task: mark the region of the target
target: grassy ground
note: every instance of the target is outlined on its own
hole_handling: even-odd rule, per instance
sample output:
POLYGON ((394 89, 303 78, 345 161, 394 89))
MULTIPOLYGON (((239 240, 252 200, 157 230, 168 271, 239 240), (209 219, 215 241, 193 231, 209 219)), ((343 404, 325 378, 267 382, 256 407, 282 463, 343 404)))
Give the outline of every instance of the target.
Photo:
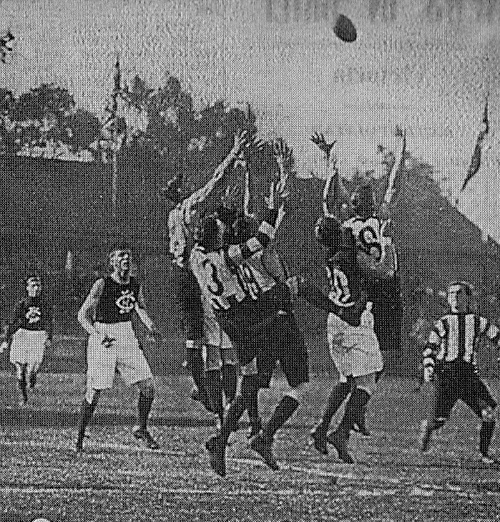
MULTIPOLYGON (((0 412, 0 522, 29 521, 41 515, 52 521, 151 521, 161 520, 192 521, 366 521, 434 521, 463 520, 486 521, 499 520, 500 486, 498 482, 499 467, 487 467, 479 462, 477 451, 477 420, 464 406, 458 405, 449 423, 436 436, 429 454, 421 455, 416 444, 419 422, 424 412, 428 391, 414 392, 412 381, 386 377, 381 380, 379 389, 371 404, 367 419, 373 434, 368 439, 354 434, 350 444, 358 463, 351 465, 340 463, 334 453, 324 458, 308 445, 308 431, 320 414, 331 384, 328 378, 314 377, 301 408, 277 439, 276 452, 282 469, 271 472, 247 446, 244 429, 236 435, 228 452, 228 475, 224 480, 211 472, 202 444, 213 431, 213 419, 188 398, 190 383, 186 376, 158 378, 158 398, 154 405, 151 429, 163 448, 157 453, 143 448, 131 437, 130 428, 134 421, 136 394, 120 384, 103 396, 83 454, 76 457, 72 451, 75 433, 76 415, 84 387, 84 377, 80 374, 41 374, 38 387, 27 408, 17 407, 17 392, 12 374, 0 373, 3 403, 0 412)), ((265 416, 276 401, 283 384, 279 379, 272 390, 261 393, 265 416)), ((500 382, 491 381, 492 392, 500 397, 500 382)), ((491 453, 500 453, 494 440, 491 453)))

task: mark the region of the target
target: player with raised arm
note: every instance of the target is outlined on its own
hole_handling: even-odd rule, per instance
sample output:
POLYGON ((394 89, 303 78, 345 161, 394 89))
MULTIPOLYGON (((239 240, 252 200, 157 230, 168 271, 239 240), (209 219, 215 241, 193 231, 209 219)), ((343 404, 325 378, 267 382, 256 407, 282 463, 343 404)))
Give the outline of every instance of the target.
POLYGON ((97 404, 101 391, 112 388, 115 372, 119 372, 127 385, 137 385, 139 390, 138 409, 138 425, 133 428, 133 436, 140 440, 150 449, 159 449, 158 444, 147 429, 147 422, 153 401, 155 390, 152 373, 132 326, 131 317, 135 312, 147 329, 152 339, 158 338, 158 332, 146 309, 141 285, 136 278, 130 275, 131 263, 131 249, 126 245, 119 245, 111 250, 108 256, 112 274, 96 280, 78 313, 78 320, 89 335, 87 351, 87 378, 86 391, 81 410, 76 446, 76 452, 82 451, 86 427, 91 419, 97 404))
POLYGON ((354 462, 347 448, 350 432, 357 425, 362 433, 365 429, 364 424, 365 407, 376 389, 377 375, 383 368, 383 361, 374 327, 374 319, 371 310, 372 304, 365 289, 367 281, 374 277, 380 277, 390 269, 387 265, 389 257, 382 263, 375 263, 373 258, 359 249, 350 229, 345 229, 334 217, 321 217, 318 223, 315 232, 318 239, 327 251, 327 272, 330 285, 330 298, 338 307, 337 311, 328 315, 327 334, 331 357, 339 373, 339 382, 334 385, 320 423, 312 430, 311 434, 316 450, 327 455, 327 442, 331 443, 337 451, 340 458, 347 463, 354 462), (337 429, 332 434, 327 434, 333 416, 350 394, 343 418, 337 429))
MULTIPOLYGON (((243 371, 240 392, 229 408, 219 434, 207 441, 206 447, 209 452, 211 467, 221 476, 225 475, 225 450, 229 437, 245 410, 249 409, 260 387, 266 385, 278 359, 289 384, 284 396, 261 431, 250 440, 250 447, 262 456, 269 467, 279 469, 272 451, 274 435, 298 407, 300 393, 308 379, 308 356, 302 335, 298 329, 290 307, 290 287, 286 284, 278 284, 278 278, 270 276, 270 269, 263 266, 263 251, 267 248, 275 233, 281 203, 277 200, 286 195, 286 176, 280 176, 280 181, 271 185, 267 215, 254 235, 241 244, 224 244, 224 231, 221 221, 215 216, 208 217, 202 222, 198 237, 199 241, 191 253, 191 263, 203 292, 210 297, 218 320, 237 348, 239 361, 243 368, 255 364, 258 372, 243 371)), ((301 295, 329 310, 334 306, 329 299, 299 278, 292 278, 290 284, 301 295)))
POLYGON ((388 233, 391 221, 389 208, 399 190, 401 183, 399 175, 404 167, 404 162, 406 151, 406 133, 397 126, 395 135, 401 139, 401 146, 394 159, 388 166, 388 181, 383 201, 377 211, 373 190, 370 184, 362 184, 352 193, 351 202, 354 216, 343 222, 343 226, 352 230, 360 248, 377 262, 383 261, 386 256, 391 256, 394 269, 391 276, 371 280, 366 290, 373 304, 373 312, 375 319, 375 330, 382 350, 398 349, 400 344, 402 316, 403 310, 402 306, 397 254, 391 237, 388 233))
POLYGON ((196 211, 222 179, 233 162, 237 159, 248 144, 246 133, 242 132, 235 135, 233 147, 205 185, 187 197, 182 194, 183 175, 179 174, 168 183, 164 195, 177 205, 169 212, 168 225, 170 242, 169 249, 172 256, 174 277, 174 293, 182 318, 186 339, 186 356, 195 386, 192 393, 192 397, 200 400, 208 410, 221 415, 220 390, 221 370, 223 375, 222 384, 228 396, 232 398, 237 378, 236 365, 226 338, 211 316, 209 304, 203 302, 198 283, 188 265, 190 251, 194 242, 192 230, 196 211), (218 360, 214 356, 216 350, 211 347, 215 344, 224 346, 225 363, 220 369, 218 360), (208 345, 207 364, 206 369, 203 357, 203 345, 208 345))
POLYGON ((496 403, 487 387, 479 376, 476 362, 477 354, 477 345, 479 338, 485 337, 500 348, 500 329, 486 319, 474 313, 471 308, 472 288, 467 282, 458 281, 450 284, 447 291, 449 312, 438 320, 434 325, 423 353, 424 381, 434 383, 434 393, 429 417, 421 422, 420 447, 423 452, 428 450, 432 432, 442 427, 448 418, 457 400, 462 400, 482 420, 479 435, 479 449, 483 463, 490 464, 497 462, 489 455, 489 447, 494 432, 496 403))
POLYGON ((25 405, 28 400, 27 386, 33 389, 36 383, 37 373, 42 362, 45 349, 51 345, 53 332, 53 318, 52 307, 42 295, 42 281, 38 275, 29 275, 26 280, 26 296, 16 304, 10 322, 5 326, 4 338, 0 346, 0 352, 10 347, 10 362, 15 366, 19 388, 22 396, 20 405, 25 405))

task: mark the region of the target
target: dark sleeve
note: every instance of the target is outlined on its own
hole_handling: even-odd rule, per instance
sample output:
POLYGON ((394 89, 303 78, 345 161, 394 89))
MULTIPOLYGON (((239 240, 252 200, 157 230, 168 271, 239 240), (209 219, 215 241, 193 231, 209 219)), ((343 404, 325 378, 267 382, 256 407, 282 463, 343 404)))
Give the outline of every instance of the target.
POLYGON ((329 313, 339 314, 339 307, 331 300, 315 285, 302 276, 298 276, 298 285, 297 290, 298 296, 303 298, 312 305, 329 313))

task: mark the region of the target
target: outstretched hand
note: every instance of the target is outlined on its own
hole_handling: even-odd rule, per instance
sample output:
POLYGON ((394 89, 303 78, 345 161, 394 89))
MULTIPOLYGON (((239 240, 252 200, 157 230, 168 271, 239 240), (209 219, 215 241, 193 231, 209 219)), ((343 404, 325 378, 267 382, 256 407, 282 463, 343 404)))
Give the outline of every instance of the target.
POLYGON ((251 136, 248 131, 244 130, 245 131, 238 131, 234 138, 234 144, 231 153, 237 157, 242 160, 247 160, 249 155, 262 151, 265 145, 265 142, 255 136, 251 136))
POLYGON ((316 132, 309 138, 325 155, 328 160, 332 159, 332 151, 337 141, 336 139, 331 143, 327 143, 325 138, 323 134, 316 132))
POLYGON ((288 182, 288 175, 284 175, 278 180, 273 180, 270 185, 269 197, 265 198, 268 208, 276 210, 279 209, 288 197, 290 193, 288 187, 287 180, 288 182))
POLYGON ((279 166, 282 166, 286 164, 289 164, 292 157, 293 151, 286 143, 282 138, 277 138, 273 143, 273 153, 279 166))
POLYGON ((240 204, 241 194, 241 189, 237 184, 232 186, 227 186, 224 194, 221 199, 222 204, 224 208, 231 209, 235 209, 239 208, 240 204))

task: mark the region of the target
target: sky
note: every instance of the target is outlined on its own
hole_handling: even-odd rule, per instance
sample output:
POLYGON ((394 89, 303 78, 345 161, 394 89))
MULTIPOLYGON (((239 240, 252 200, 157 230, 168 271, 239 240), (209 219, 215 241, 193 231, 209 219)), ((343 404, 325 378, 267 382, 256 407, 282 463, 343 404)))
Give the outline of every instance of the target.
POLYGON ((199 106, 222 98, 235 107, 249 102, 257 115, 261 137, 284 136, 294 148, 300 176, 321 171, 320 158, 308 138, 315 131, 323 132, 328 138, 337 139, 340 170, 347 177, 357 168, 370 168, 375 159, 376 144, 395 147, 394 129, 397 123, 407 130, 409 148, 414 155, 434 165, 437 178, 452 201, 459 195, 459 209, 496 239, 500 239, 500 183, 498 127, 500 123, 500 6, 487 18, 476 11, 480 2, 470 0, 454 1, 463 11, 449 10, 450 0, 393 0, 396 9, 392 20, 385 20, 381 10, 370 18, 368 6, 378 4, 375 0, 0 0, 0 31, 10 28, 16 36, 16 50, 9 63, 0 67, 0 85, 11 88, 18 94, 47 81, 69 89, 79 106, 101 113, 112 85, 113 65, 118 52, 126 81, 138 73, 154 87, 160 86, 168 72, 178 77, 199 106), (473 150, 486 96, 489 92, 491 128, 481 170, 462 194, 458 194, 473 150), (358 40, 350 45, 340 42, 331 31, 337 11, 350 16, 358 30, 358 40))

